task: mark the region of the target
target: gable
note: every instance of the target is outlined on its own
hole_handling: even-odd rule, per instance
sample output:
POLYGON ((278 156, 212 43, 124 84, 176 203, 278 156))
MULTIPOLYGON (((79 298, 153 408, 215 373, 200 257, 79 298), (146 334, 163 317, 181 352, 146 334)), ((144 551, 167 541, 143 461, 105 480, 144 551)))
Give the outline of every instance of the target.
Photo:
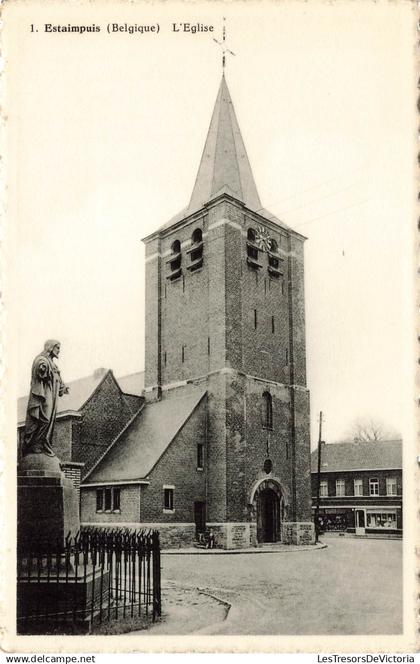
POLYGON ((147 404, 130 422, 120 435, 116 439, 100 461, 85 478, 85 483, 102 483, 140 479, 144 478, 148 475, 177 434, 187 421, 207 392, 201 388, 190 385, 172 390, 159 402, 147 404))

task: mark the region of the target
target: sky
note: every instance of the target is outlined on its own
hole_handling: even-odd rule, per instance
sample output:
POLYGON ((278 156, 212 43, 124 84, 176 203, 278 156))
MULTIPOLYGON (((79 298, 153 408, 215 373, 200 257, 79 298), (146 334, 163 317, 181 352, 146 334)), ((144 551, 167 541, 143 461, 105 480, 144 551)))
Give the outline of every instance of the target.
POLYGON ((117 377, 144 369, 144 248, 141 240, 183 208, 189 201, 221 77, 221 53, 212 36, 220 39, 223 16, 227 26, 227 45, 236 55, 228 56, 226 77, 263 206, 308 238, 305 247, 305 277, 308 386, 311 392, 312 445, 317 442, 319 410, 325 414, 323 437, 329 443, 345 438, 354 420, 369 415, 396 432, 410 431, 412 411, 412 301, 415 151, 414 4, 386 2, 345 2, 175 3, 28 3, 18 0, 8 7, 5 52, 10 65, 6 83, 8 122, 8 197, 9 219, 5 239, 7 250, 5 295, 10 324, 8 342, 16 341, 11 383, 19 396, 28 392, 31 362, 47 338, 59 338, 63 347, 58 365, 66 382, 90 374, 98 367, 111 368, 117 377), (159 33, 107 33, 107 24, 159 25, 159 33), (44 31, 46 25, 99 25, 102 31, 82 34, 44 31), (174 21, 214 25, 214 32, 173 32, 174 21))

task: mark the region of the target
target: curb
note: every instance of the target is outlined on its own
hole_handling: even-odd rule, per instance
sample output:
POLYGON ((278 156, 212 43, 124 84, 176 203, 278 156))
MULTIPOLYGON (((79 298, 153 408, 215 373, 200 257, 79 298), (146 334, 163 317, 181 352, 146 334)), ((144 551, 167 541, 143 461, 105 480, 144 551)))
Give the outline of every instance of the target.
POLYGON ((288 553, 296 553, 306 551, 314 551, 324 549, 329 546, 325 542, 312 545, 281 545, 277 548, 266 548, 260 547, 241 549, 205 549, 195 548, 173 549, 161 549, 161 555, 236 555, 265 554, 288 553))

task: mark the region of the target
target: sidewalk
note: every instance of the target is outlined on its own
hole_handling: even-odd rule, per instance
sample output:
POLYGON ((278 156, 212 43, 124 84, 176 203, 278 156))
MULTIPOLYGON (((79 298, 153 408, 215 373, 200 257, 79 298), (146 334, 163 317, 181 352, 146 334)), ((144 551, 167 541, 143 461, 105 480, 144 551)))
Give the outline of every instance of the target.
POLYGON ((260 545, 256 547, 241 549, 223 549, 217 548, 211 549, 207 549, 199 547, 192 547, 176 549, 163 549, 161 552, 162 555, 223 555, 230 554, 230 555, 278 553, 296 553, 306 551, 312 551, 327 548, 328 544, 321 542, 311 545, 292 545, 277 543, 260 545))

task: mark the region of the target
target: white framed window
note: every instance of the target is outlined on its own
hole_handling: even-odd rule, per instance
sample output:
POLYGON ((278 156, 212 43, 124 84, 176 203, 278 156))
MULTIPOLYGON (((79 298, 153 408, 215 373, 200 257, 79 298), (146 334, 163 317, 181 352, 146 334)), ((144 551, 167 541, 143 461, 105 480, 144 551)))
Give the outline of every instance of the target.
POLYGON ((397 482, 396 478, 386 478, 386 494, 389 496, 396 496, 397 494, 397 482))
POLYGON ((359 478, 354 480, 354 495, 357 496, 363 496, 363 480, 359 478))
POLYGON ((96 490, 96 512, 120 512, 120 487, 106 487, 104 488, 100 488, 96 490))
POLYGON ((174 491, 175 487, 172 485, 163 485, 163 513, 175 512, 174 505, 174 491))
POLYGON ((379 482, 378 478, 370 478, 369 481, 369 495, 372 496, 378 496, 379 494, 379 482))
POLYGON ((328 495, 328 482, 326 481, 321 481, 320 484, 320 497, 327 497, 328 495))
POLYGON ((345 496, 345 481, 341 479, 340 480, 336 480, 336 496, 345 496))
POLYGON ((367 512, 367 527, 377 529, 396 529, 397 525, 396 512, 367 512))

